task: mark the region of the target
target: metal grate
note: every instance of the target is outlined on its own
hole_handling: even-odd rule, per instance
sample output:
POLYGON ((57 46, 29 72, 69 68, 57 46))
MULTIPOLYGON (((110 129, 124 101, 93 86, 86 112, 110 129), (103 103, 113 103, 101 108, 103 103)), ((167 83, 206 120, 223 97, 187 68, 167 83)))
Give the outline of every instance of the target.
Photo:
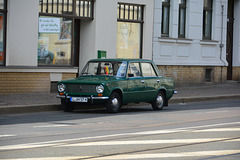
POLYGON ((139 22, 143 22, 143 5, 132 4, 124 3, 118 3, 118 21, 126 21, 139 22))
POLYGON ((94 0, 39 0, 39 12, 41 16, 65 16, 77 18, 82 19, 82 18, 87 19, 93 19, 93 12, 94 0))
POLYGON ((96 93, 96 85, 91 85, 75 84, 67 84, 66 87, 66 89, 68 93, 89 93, 93 94, 91 93, 96 93))

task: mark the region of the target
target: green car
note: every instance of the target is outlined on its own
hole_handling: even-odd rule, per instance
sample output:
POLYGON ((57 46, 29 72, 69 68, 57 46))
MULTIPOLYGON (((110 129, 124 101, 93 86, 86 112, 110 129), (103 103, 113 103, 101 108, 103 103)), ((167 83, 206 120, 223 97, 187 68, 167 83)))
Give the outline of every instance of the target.
POLYGON ((154 110, 162 110, 164 106, 168 106, 168 100, 172 97, 175 92, 174 87, 175 83, 173 79, 161 76, 158 69, 155 64, 150 60, 138 59, 93 59, 88 62, 82 71, 79 77, 74 79, 66 80, 58 82, 58 93, 57 97, 61 99, 61 104, 64 111, 69 112, 73 111, 76 103, 85 103, 91 104, 102 103, 105 107, 108 112, 114 113, 119 111, 122 105, 130 103, 149 102, 154 110))

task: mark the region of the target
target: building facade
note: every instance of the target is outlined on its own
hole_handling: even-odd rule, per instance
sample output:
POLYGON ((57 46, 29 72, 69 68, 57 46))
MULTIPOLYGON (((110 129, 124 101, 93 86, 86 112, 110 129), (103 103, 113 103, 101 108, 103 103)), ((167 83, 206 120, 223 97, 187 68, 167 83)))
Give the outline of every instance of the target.
POLYGON ((239 81, 239 69, 240 63, 239 54, 239 12, 239 0, 232 1, 224 0, 181 0, 177 1, 173 0, 155 0, 154 19, 153 51, 153 59, 158 66, 162 74, 175 78, 178 84, 192 84, 210 82, 221 83, 226 81, 227 79, 239 81), (231 30, 234 40, 230 41, 227 41, 227 37, 229 30, 227 26, 229 19, 229 6, 234 6, 234 11, 232 16, 234 16, 234 29, 231 30), (231 44, 233 48, 232 53, 233 57, 231 59, 233 63, 229 64, 227 58, 230 53, 227 53, 227 47, 231 44), (228 73, 232 72, 231 78, 227 78, 228 73), (228 66, 232 65, 232 71, 229 71, 228 66))
POLYGON ((76 77, 89 59, 97 58, 103 56, 110 58, 119 58, 123 57, 152 59, 153 9, 154 1, 144 0, 48 0, 0 0, 4 22, 5 28, 1 29, 3 34, 2 37, 3 50, 0 61, 0 94, 12 94, 32 92, 49 92, 55 89, 56 83, 61 80, 76 77))
POLYGON ((201 84, 207 82, 214 82, 219 83, 224 82, 228 79, 239 80, 240 74, 240 21, 239 12, 240 4, 239 0, 125 0, 20 0, 0 0, 0 94, 13 94, 37 92, 48 92, 56 90, 56 83, 61 80, 76 77, 89 59, 98 58, 137 58, 150 59, 154 60, 162 74, 176 79, 177 85, 196 84, 201 84))

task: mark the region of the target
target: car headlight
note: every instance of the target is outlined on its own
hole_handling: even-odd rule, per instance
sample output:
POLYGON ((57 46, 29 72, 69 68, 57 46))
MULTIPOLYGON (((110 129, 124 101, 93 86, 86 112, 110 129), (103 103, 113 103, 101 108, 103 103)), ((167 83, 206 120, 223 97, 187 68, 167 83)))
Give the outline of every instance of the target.
POLYGON ((59 84, 58 87, 58 91, 60 92, 64 92, 65 90, 65 85, 63 84, 59 84))
POLYGON ((104 89, 104 86, 102 85, 97 85, 96 88, 96 92, 99 93, 103 93, 104 89))

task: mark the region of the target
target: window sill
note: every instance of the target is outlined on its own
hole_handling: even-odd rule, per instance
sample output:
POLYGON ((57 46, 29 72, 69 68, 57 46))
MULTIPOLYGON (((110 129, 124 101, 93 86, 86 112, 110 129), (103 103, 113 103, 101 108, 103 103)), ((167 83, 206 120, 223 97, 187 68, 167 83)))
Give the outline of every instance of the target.
POLYGON ((218 42, 220 41, 208 40, 201 40, 200 43, 202 45, 218 45, 218 42))
POLYGON ((194 41, 192 39, 180 38, 176 38, 164 37, 160 37, 158 38, 159 42, 174 43, 181 43, 186 44, 190 44, 194 41))
POLYGON ((77 73, 78 71, 78 67, 43 67, 27 66, 1 66, 0 68, 0 72, 48 72, 65 73, 77 73))

